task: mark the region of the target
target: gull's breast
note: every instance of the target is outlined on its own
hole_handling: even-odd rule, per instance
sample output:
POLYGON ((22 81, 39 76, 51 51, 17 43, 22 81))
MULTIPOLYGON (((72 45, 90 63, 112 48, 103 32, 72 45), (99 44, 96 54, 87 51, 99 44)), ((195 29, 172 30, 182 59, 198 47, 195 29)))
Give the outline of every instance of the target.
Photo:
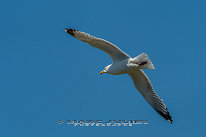
POLYGON ((128 63, 129 59, 124 59, 126 60, 119 61, 112 64, 109 69, 109 73, 114 75, 127 74, 130 70, 131 69, 128 65, 128 63))

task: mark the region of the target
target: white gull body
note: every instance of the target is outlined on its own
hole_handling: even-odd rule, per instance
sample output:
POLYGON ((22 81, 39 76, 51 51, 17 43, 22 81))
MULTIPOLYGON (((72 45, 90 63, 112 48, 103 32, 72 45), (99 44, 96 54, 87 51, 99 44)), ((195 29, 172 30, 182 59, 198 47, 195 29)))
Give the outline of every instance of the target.
POLYGON ((113 63, 105 67, 103 71, 99 74, 106 73, 116 75, 124 74, 128 74, 132 79, 136 88, 144 98, 152 107, 155 111, 159 113, 162 117, 171 123, 172 123, 172 119, 163 101, 156 93, 149 79, 143 71, 142 69, 154 69, 154 67, 152 63, 146 53, 143 53, 138 56, 134 58, 132 58, 124 52, 119 48, 111 43, 105 40, 98 38, 95 37, 83 32, 72 29, 65 29, 66 32, 79 40, 87 43, 94 47, 99 49, 107 53, 111 58, 113 63))

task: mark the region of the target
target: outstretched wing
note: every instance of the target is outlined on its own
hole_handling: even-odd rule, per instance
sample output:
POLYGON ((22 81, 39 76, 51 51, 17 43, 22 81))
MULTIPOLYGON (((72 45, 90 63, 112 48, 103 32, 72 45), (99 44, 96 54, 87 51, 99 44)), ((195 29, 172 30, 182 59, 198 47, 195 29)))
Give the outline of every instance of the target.
POLYGON ((83 32, 72 29, 65 29, 66 32, 78 39, 89 44, 94 47, 99 49, 105 52, 111 57, 113 62, 118 61, 125 60, 123 59, 130 58, 130 56, 128 55, 119 48, 111 43, 105 40, 98 38, 95 37, 83 32))
POLYGON ((172 120, 170 115, 162 99, 158 96, 154 90, 150 81, 146 75, 142 70, 138 69, 133 72, 129 73, 129 74, 133 81, 136 88, 142 95, 147 102, 160 114, 163 118, 167 120, 171 123, 172 123, 172 120))

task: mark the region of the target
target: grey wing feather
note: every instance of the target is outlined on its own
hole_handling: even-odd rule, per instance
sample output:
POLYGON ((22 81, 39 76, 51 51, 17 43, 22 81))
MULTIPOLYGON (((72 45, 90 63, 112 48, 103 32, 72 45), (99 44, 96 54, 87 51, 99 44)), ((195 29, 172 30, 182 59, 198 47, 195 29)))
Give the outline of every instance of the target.
POLYGON ((92 46, 101 50, 105 52, 112 58, 113 62, 118 61, 125 60, 123 59, 130 58, 130 56, 128 55, 119 48, 111 43, 105 40, 98 38, 95 37, 83 32, 72 29, 66 29, 65 31, 76 38, 91 45, 92 46))
POLYGON ((141 94, 148 103, 160 114, 163 118, 167 120, 171 123, 172 123, 172 120, 170 115, 162 99, 158 96, 154 90, 150 81, 146 75, 142 70, 138 69, 130 73, 129 74, 133 81, 136 88, 141 94))

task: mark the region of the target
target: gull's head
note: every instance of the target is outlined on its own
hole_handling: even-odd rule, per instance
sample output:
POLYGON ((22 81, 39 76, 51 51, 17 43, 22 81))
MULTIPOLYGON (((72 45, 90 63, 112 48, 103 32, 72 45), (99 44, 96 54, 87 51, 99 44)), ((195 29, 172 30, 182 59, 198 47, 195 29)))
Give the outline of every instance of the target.
POLYGON ((109 69, 111 65, 109 65, 105 67, 104 70, 99 73, 99 74, 108 73, 109 71, 109 69))

